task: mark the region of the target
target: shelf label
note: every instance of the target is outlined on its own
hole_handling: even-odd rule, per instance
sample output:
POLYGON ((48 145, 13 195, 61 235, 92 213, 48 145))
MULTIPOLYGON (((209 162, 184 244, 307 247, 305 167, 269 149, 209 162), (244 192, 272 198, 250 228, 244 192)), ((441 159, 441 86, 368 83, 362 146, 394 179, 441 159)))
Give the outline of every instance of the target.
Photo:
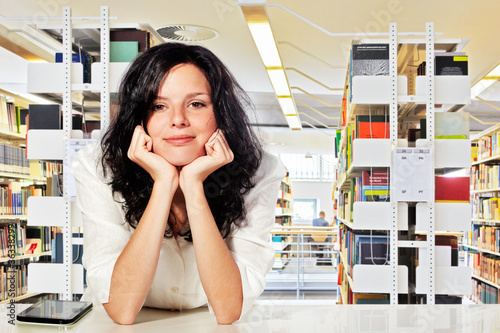
POLYGON ((431 201, 432 195, 433 168, 431 150, 430 148, 395 148, 393 155, 394 179, 394 189, 391 189, 391 195, 395 195, 395 200, 399 202, 409 202, 413 201, 420 202, 426 202, 431 201))

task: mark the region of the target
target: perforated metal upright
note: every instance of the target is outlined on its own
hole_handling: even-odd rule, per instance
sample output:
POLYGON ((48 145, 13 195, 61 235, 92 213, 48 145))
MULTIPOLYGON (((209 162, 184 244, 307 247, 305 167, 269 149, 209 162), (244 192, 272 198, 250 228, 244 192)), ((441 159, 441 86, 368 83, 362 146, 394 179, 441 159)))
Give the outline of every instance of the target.
MULTIPOLYGON (((64 300, 71 300, 73 296, 72 290, 72 243, 71 198, 68 189, 68 184, 70 184, 70 156, 72 155, 70 142, 72 129, 72 79, 71 75, 72 61, 72 25, 71 8, 66 5, 63 9, 63 25, 62 29, 63 37, 63 55, 64 77, 63 108, 63 126, 64 138, 66 142, 63 163, 64 168, 63 179, 63 192, 65 212, 65 221, 63 227, 63 246, 64 284, 64 292, 62 296, 64 300)), ((110 94, 109 90, 109 21, 108 6, 101 6, 100 19, 100 26, 101 34, 100 38, 101 44, 102 84, 99 88, 101 95, 101 133, 108 127, 109 123, 110 94)), ((94 20, 98 17, 81 17, 78 19, 90 20, 94 20)))
MULTIPOLYGON (((435 128, 434 113, 435 112, 434 99, 434 25, 431 21, 426 24, 426 135, 431 151, 431 162, 434 166, 435 143, 434 138, 435 134, 434 130, 435 128)), ((435 185, 433 180, 431 187, 431 199, 427 202, 428 216, 427 243, 428 265, 428 275, 427 304, 435 304, 435 245, 435 185)), ((432 180, 434 179, 436 169, 432 168, 432 180)))
MULTIPOLYGON (((391 148, 392 150, 397 147, 398 137, 398 122, 397 69, 397 23, 391 23, 390 26, 389 49, 389 62, 390 66, 389 71, 391 85, 390 116, 390 132, 391 148)), ((392 194, 390 197, 391 207, 391 219, 390 240, 390 258, 392 286, 390 296, 390 304, 398 304, 398 203, 392 194)), ((390 176, 390 185, 392 193, 394 184, 393 177, 394 172, 391 169, 390 176)))
POLYGON ((101 133, 108 127, 110 119, 109 117, 110 103, 109 80, 109 66, 110 44, 109 14, 108 6, 101 6, 101 19, 100 52, 101 61, 102 69, 102 81, 100 103, 100 115, 101 119, 100 122, 101 133))
MULTIPOLYGON (((72 126, 72 81, 71 77, 72 57, 72 35, 71 12, 70 7, 63 7, 63 55, 64 77, 63 108, 63 129, 65 140, 70 138, 72 126)), ((62 228, 63 234, 63 260, 65 279, 64 291, 62 296, 64 300, 72 300, 72 241, 71 218, 71 205, 66 186, 69 182, 69 174, 68 170, 64 170, 63 175, 63 190, 65 213, 65 222, 62 228)), ((64 155, 64 166, 68 167, 68 152, 66 148, 64 155)))

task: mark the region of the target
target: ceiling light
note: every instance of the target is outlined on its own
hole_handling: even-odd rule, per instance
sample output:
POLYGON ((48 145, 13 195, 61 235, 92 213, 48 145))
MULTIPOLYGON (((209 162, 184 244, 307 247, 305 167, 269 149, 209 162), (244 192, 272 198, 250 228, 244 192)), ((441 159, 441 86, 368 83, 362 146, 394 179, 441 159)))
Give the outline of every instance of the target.
POLYGON ((287 116, 285 117, 287 122, 289 126, 292 130, 301 130, 301 122, 298 116, 294 115, 295 116, 287 116))
POLYGON ((283 113, 288 124, 291 129, 298 130, 302 129, 301 122, 299 118, 295 104, 292 97, 286 74, 280 56, 276 41, 274 37, 266 8, 266 0, 238 0, 251 34, 269 77, 283 113))
POLYGON ((270 24, 267 22, 265 23, 248 23, 249 28, 258 50, 260 54, 264 64, 267 67, 282 67, 281 60, 272 31, 270 24))
POLYGON ((478 96, 496 82, 500 77, 500 64, 499 64, 492 70, 481 79, 474 84, 471 89, 471 97, 474 98, 478 96))
POLYGON ((295 107, 295 104, 292 98, 293 97, 282 97, 278 98, 278 101, 285 116, 297 116, 297 111, 295 107))
POLYGON ((267 72, 276 94, 278 97, 285 96, 291 96, 291 94, 287 79, 285 73, 283 69, 268 69, 267 72))

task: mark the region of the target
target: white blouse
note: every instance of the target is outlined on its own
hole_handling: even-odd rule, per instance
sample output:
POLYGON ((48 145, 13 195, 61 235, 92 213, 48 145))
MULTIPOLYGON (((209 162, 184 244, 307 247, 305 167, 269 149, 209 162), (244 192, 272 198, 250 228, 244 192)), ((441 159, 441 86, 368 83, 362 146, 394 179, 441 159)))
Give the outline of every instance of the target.
MULTIPOLYGON (((135 230, 126 222, 121 204, 113 199, 111 187, 107 183, 103 176, 100 157, 100 141, 82 148, 75 157, 72 166, 72 173, 77 182, 77 202, 82 212, 84 231, 84 244, 83 265, 87 271, 87 288, 82 299, 98 303, 108 303, 112 272, 117 259, 135 230)), ((284 166, 278 158, 268 153, 264 153, 261 164, 254 177, 255 187, 245 196, 246 218, 238 228, 233 228, 230 234, 225 241, 240 271, 243 290, 243 301, 242 316, 248 311, 255 300, 262 292, 265 286, 265 275, 272 267, 275 255, 273 247, 269 242, 269 234, 275 223, 274 212, 279 185, 286 172, 284 166)), ((201 283, 196 264, 193 244, 181 237, 163 238, 156 274, 143 306, 171 309, 188 309, 207 305, 207 298, 201 283)))

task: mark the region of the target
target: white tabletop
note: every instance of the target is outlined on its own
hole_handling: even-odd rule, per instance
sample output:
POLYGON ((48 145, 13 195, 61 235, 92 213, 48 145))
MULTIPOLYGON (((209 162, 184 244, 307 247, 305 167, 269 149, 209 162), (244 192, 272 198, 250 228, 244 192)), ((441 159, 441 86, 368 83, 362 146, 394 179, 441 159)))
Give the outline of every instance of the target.
MULTIPOLYGON (((189 333, 193 332, 236 333, 254 332, 258 333, 329 332, 424 332, 429 333, 437 331, 441 332, 500 332, 500 305, 436 305, 432 306, 420 305, 342 305, 322 304, 316 301, 259 301, 244 318, 232 325, 226 326, 217 325, 214 317, 206 307, 182 312, 144 308, 139 314, 134 325, 126 326, 115 324, 107 315, 101 305, 97 306, 74 326, 66 328, 58 326, 23 324, 17 322, 15 326, 9 324, 7 306, 3 304, 0 310, 0 332, 59 332, 63 331, 92 333, 107 332, 150 332, 189 333)), ((16 312, 21 311, 26 306, 16 305, 16 312)))

